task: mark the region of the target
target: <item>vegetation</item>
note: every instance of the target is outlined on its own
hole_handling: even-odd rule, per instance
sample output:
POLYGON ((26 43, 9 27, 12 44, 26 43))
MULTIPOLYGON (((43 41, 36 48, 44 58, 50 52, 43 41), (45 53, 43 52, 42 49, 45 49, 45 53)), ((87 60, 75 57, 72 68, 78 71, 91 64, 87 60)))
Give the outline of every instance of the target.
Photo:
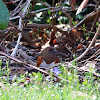
POLYGON ((99 8, 100 4, 100 0, 83 0, 83 2, 79 0, 20 0, 0 0, 0 100, 100 100, 100 22, 100 10, 99 8), (42 65, 44 61, 45 65, 42 65))
MULTIPOLYGON (((46 80, 42 82, 43 75, 42 74, 38 72, 37 74, 33 72, 32 74, 26 72, 24 75, 20 75, 20 77, 18 77, 14 76, 14 77, 10 83, 6 80, 10 77, 7 75, 9 77, 3 77, 3 79, 0 79, 3 84, 0 83, 1 86, 0 91, 0 99, 3 100, 19 100, 17 99, 23 100, 25 99, 32 100, 30 99, 37 100, 35 99, 40 100, 44 99, 53 100, 60 100, 64 99, 64 100, 68 99, 68 100, 72 99, 77 100, 83 99, 81 100, 98 100, 100 99, 99 86, 98 86, 99 84, 94 82, 94 78, 92 74, 90 73, 84 77, 84 82, 83 82, 80 84, 77 73, 71 74, 73 73, 66 73, 67 79, 68 79, 69 83, 63 81, 55 83, 52 81, 45 79, 46 80), (27 74, 30 78, 26 78, 27 74)), ((65 72, 63 72, 64 73, 65 75, 65 72)))

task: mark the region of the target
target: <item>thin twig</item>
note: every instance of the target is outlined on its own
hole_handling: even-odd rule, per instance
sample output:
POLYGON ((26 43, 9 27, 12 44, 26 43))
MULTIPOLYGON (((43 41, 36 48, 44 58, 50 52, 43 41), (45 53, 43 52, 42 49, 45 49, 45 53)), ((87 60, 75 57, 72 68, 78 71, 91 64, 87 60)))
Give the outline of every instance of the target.
MULTIPOLYGON (((37 67, 30 64, 24 63, 26 62, 21 61, 16 58, 10 56, 0 51, 0 54, 5 56, 17 62, 28 66, 41 72, 47 75, 51 75, 49 73, 44 70, 41 69, 37 67)), ((70 82, 66 79, 64 79, 60 77, 53 74, 54 77, 58 77, 57 78, 62 80, 63 81, 68 82, 66 83, 70 82)))
POLYGON ((71 27, 73 27, 73 24, 72 19, 70 15, 71 14, 66 13, 62 11, 61 12, 67 17, 68 17, 71 27))
POLYGON ((27 3, 25 7, 23 12, 22 13, 22 18, 25 17, 26 12, 31 2, 31 0, 27 0, 27 3))
MULTIPOLYGON (((69 62, 68 63, 67 61, 65 66, 72 67, 78 70, 78 71, 82 71, 91 72, 90 70, 87 70, 83 68, 82 70, 82 67, 77 67, 73 65, 69 62)), ((95 76, 100 77, 100 74, 95 72, 92 72, 95 76)), ((84 67, 85 67, 85 66, 84 65, 84 67)))
POLYGON ((100 49, 98 49, 91 57, 86 60, 86 62, 95 57, 98 55, 100 55, 100 49))
POLYGON ((25 7, 26 3, 26 1, 18 10, 11 14, 11 17, 17 14, 18 12, 19 14, 24 7, 25 7))
MULTIPOLYGON (((93 58, 99 55, 100 55, 100 49, 98 49, 91 57, 85 60, 78 62, 81 63, 86 62, 93 58)), ((99 57, 97 57, 97 58, 98 58, 99 57)))
POLYGON ((38 1, 43 5, 48 7, 52 7, 47 3, 43 2, 39 0, 38 1))
POLYGON ((60 32, 64 35, 68 36, 69 35, 67 31, 63 31, 62 29, 56 27, 56 26, 48 24, 38 24, 34 23, 32 24, 28 24, 27 23, 26 28, 39 28, 44 29, 49 28, 47 29, 52 29, 56 30, 60 32))
POLYGON ((32 14, 34 14, 40 12, 47 10, 54 9, 58 9, 60 7, 47 7, 49 8, 45 8, 38 10, 30 12, 32 14))
POLYGON ((22 11, 22 15, 19 20, 19 28, 20 32, 19 35, 16 46, 15 47, 12 53, 11 54, 12 58, 13 57, 15 56, 18 49, 18 48, 20 41, 20 40, 22 36, 22 32, 21 32, 23 27, 22 26, 22 18, 24 18, 27 10, 30 4, 31 0, 27 0, 27 3, 25 8, 23 12, 22 11))
POLYGON ((9 20, 17 19, 21 17, 20 16, 16 16, 14 17, 10 17, 9 20))
POLYGON ((11 54, 12 58, 13 57, 15 56, 18 49, 18 48, 20 41, 20 40, 22 36, 21 37, 22 32, 20 32, 19 35, 16 46, 15 47, 12 53, 11 54))
POLYGON ((17 6, 12 12, 14 12, 19 8, 23 1, 24 0, 21 0, 17 6))
POLYGON ((90 16, 94 13, 94 11, 89 14, 77 24, 75 26, 68 30, 69 32, 73 29, 77 27, 82 23, 84 22, 82 21, 84 21, 90 16))
POLYGON ((71 63, 75 61, 77 61, 84 57, 90 49, 96 39, 96 38, 98 35, 100 31, 100 23, 97 30, 97 31, 92 40, 87 49, 77 58, 71 61, 71 63))

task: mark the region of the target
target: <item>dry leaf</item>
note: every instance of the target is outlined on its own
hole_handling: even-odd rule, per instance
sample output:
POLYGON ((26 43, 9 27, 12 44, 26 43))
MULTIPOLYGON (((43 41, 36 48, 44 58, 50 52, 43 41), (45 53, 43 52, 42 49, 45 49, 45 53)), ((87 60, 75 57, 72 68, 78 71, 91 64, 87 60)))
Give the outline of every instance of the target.
POLYGON ((79 6, 77 11, 76 14, 76 15, 80 13, 82 10, 87 4, 89 0, 83 0, 83 1, 80 6, 79 6))

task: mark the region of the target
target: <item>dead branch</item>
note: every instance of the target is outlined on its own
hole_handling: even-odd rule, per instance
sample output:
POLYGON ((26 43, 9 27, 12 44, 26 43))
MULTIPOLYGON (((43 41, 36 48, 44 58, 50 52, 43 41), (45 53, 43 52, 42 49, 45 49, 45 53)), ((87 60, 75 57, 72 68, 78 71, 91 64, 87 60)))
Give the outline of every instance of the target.
MULTIPOLYGON (((47 75, 51 75, 49 73, 37 67, 30 64, 24 63, 26 62, 21 61, 14 57, 12 57, 0 51, 0 54, 5 56, 17 62, 28 66, 41 72, 47 75)), ((53 76, 59 79, 68 83, 69 81, 60 77, 53 74, 53 76)))
POLYGON ((20 40, 22 36, 22 32, 21 32, 23 27, 22 26, 22 18, 24 18, 27 10, 30 5, 31 0, 27 0, 27 3, 25 7, 23 13, 22 11, 22 16, 20 16, 19 23, 19 31, 20 29, 19 35, 16 46, 15 47, 12 53, 11 54, 12 58, 13 57, 15 56, 18 49, 18 48, 20 41, 20 40))
POLYGON ((64 35, 68 36, 68 32, 66 31, 61 30, 61 29, 56 27, 56 26, 48 24, 38 24, 34 23, 32 24, 27 24, 26 28, 39 28, 44 29, 48 28, 49 29, 53 29, 60 32, 64 35))
MULTIPOLYGON (((80 60, 80 59, 84 57, 90 49, 94 42, 95 42, 96 38, 98 35, 100 31, 100 22, 97 30, 97 31, 92 40, 87 49, 77 58, 71 61, 71 62, 80 60)), ((100 21, 100 18, 99 19, 100 21)))

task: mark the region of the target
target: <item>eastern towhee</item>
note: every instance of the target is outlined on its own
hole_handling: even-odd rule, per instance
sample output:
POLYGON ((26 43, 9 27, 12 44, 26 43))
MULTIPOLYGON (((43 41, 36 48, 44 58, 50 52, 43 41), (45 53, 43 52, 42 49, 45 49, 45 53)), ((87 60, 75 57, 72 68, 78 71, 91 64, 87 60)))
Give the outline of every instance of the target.
POLYGON ((59 64, 59 58, 57 57, 55 53, 57 51, 53 48, 55 47, 50 47, 52 46, 48 47, 41 51, 40 55, 37 59, 37 67, 44 68, 54 67, 58 62, 59 64))

